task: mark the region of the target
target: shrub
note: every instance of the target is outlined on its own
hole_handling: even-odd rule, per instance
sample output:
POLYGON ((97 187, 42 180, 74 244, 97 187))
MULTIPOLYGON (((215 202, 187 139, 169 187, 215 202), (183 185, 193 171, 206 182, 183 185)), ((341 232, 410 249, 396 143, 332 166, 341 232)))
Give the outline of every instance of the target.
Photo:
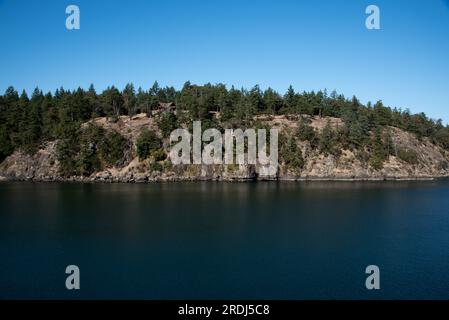
POLYGON ((177 120, 176 116, 172 113, 171 112, 167 112, 162 114, 158 124, 160 129, 161 129, 163 137, 167 138, 168 136, 169 138, 170 133, 178 127, 177 120))
POLYGON ((80 132, 79 125, 75 123, 71 124, 62 125, 58 126, 57 131, 60 137, 61 137, 56 147, 56 156, 59 162, 59 172, 63 177, 67 177, 76 174, 77 170, 77 156, 80 151, 80 132))
POLYGON ((6 129, 6 126, 2 125, 1 127, 0 125, 0 162, 1 162, 8 156, 13 153, 13 147, 11 143, 11 141, 8 135, 8 133, 6 129))
POLYGON ((166 155, 165 151, 161 148, 152 152, 152 156, 153 156, 155 161, 162 161, 166 159, 166 155))
POLYGON ((152 162, 150 165, 149 171, 150 170, 152 172, 157 171, 161 172, 163 169, 163 165, 158 162, 152 162))
POLYGON ((328 121, 321 133, 319 140, 319 151, 325 155, 331 154, 337 157, 340 155, 341 151, 338 147, 337 145, 338 141, 338 138, 336 133, 332 128, 329 121, 328 121))
POLYGON ((419 163, 417 154, 414 150, 401 148, 399 150, 398 148, 397 154, 398 158, 410 164, 415 165, 419 163))
POLYGON ((436 132, 436 141, 444 148, 448 150, 449 150, 449 128, 445 127, 447 128, 442 128, 436 132))
POLYGON ((113 131, 107 131, 101 127, 90 123, 88 126, 80 130, 75 126, 71 127, 67 126, 64 130, 64 134, 60 140, 57 146, 56 154, 59 161, 60 174, 64 176, 81 175, 86 176, 102 169, 104 165, 114 165, 123 157, 127 144, 127 140, 117 132, 113 131))
POLYGON ((107 165, 116 165, 123 157, 125 149, 126 149, 127 141, 122 135, 115 131, 110 131, 105 134, 103 138, 99 144, 99 152, 101 157, 107 165))
POLYGON ((90 176, 93 172, 101 170, 102 166, 99 158, 96 152, 96 148, 95 144, 87 142, 82 144, 80 152, 77 158, 76 165, 76 174, 83 176, 90 176))
POLYGON ((136 144, 136 148, 137 154, 140 159, 144 159, 150 156, 152 152, 160 148, 162 145, 160 138, 157 136, 155 132, 150 130, 146 128, 144 128, 137 139, 136 144))
POLYGON ((383 168, 383 164, 385 160, 386 159, 382 156, 376 153, 371 156, 369 162, 372 167, 376 170, 379 170, 383 168))
POLYGON ((104 129, 98 126, 90 124, 81 132, 79 143, 79 152, 76 158, 76 166, 75 171, 77 175, 88 176, 94 172, 102 169, 102 164, 99 157, 98 152, 98 146, 101 142, 104 137, 105 133, 104 129))
POLYGON ((76 174, 77 169, 76 156, 79 151, 79 145, 75 141, 71 141, 67 139, 63 139, 58 142, 56 149, 56 156, 59 162, 59 173, 64 177, 68 177, 76 174))
POLYGON ((281 155, 287 167, 296 171, 301 170, 304 166, 304 161, 301 150, 297 145, 296 141, 291 137, 287 137, 283 135, 281 138, 281 155))
POLYGON ((302 141, 309 141, 312 147, 314 148, 318 146, 318 138, 316 133, 314 129, 310 126, 306 120, 302 118, 299 122, 298 125, 298 138, 302 141))
POLYGON ((378 126, 375 128, 373 137, 371 139, 369 146, 371 152, 370 163, 375 170, 379 170, 383 168, 383 164, 389 157, 393 152, 394 148, 391 136, 388 131, 384 133, 382 132, 382 128, 378 126))

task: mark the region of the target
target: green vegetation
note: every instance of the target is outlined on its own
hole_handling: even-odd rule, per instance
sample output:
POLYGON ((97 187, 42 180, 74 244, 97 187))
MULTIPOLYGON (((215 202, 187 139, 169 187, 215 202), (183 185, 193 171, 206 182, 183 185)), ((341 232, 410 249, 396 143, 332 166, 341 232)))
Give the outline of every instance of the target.
POLYGON ((396 127, 414 134, 420 139, 427 139, 449 151, 449 127, 443 125, 441 120, 431 120, 424 113, 412 114, 407 110, 393 109, 378 101, 363 106, 355 96, 349 99, 334 91, 328 95, 327 91, 296 92, 291 85, 283 96, 271 88, 263 90, 258 86, 248 89, 227 88, 222 84, 194 85, 187 81, 180 91, 170 87, 161 88, 156 81, 148 91, 128 83, 122 91, 112 86, 98 94, 92 85, 86 90, 79 88, 72 91, 61 88, 52 93, 44 93, 36 87, 30 98, 24 90, 20 95, 12 86, 0 97, 0 162, 18 149, 33 155, 46 141, 58 141, 57 152, 61 173, 68 176, 74 174, 87 175, 106 166, 121 164, 126 151, 132 150, 129 142, 117 132, 81 125, 96 117, 107 117, 112 123, 123 115, 131 116, 143 112, 153 117, 155 109, 161 109, 161 104, 172 103, 177 113, 168 110, 157 112, 155 118, 162 135, 148 130, 141 133, 136 145, 137 155, 142 159, 152 156, 154 161, 159 162, 166 158, 161 139, 166 139, 172 130, 180 126, 189 127, 192 120, 201 120, 203 129, 210 127, 227 128, 245 128, 256 125, 258 115, 286 115, 299 118, 298 129, 292 138, 287 140, 280 155, 290 167, 301 168, 303 160, 295 141, 309 141, 313 150, 338 157, 342 149, 353 150, 357 156, 377 169, 382 168, 384 162, 392 153, 409 163, 416 163, 417 159, 410 150, 394 150, 387 128, 396 127), (312 128, 308 120, 311 116, 340 118, 343 122, 336 127, 328 123, 321 132, 312 128))
POLYGON ((303 158, 301 149, 298 147, 296 139, 293 136, 281 134, 279 138, 280 154, 287 168, 292 170, 298 173, 303 168, 305 163, 303 158))
POLYGON ((339 156, 340 150, 338 147, 338 138, 337 133, 331 126, 330 122, 328 121, 322 131, 319 137, 319 151, 325 155, 329 155, 330 154, 335 156, 339 156))
POLYGON ((310 119, 302 118, 301 118, 298 123, 298 138, 302 141, 308 141, 310 144, 312 148, 316 148, 319 144, 319 140, 317 135, 315 131, 310 125, 310 119))
POLYGON ((107 131, 102 140, 100 140, 99 147, 99 154, 100 156, 108 166, 115 165, 119 164, 123 158, 124 152, 127 148, 129 143, 122 135, 117 132, 113 131, 107 131))
POLYGON ((400 148, 397 152, 397 154, 398 158, 410 164, 415 165, 419 163, 417 154, 414 150, 402 148, 400 148))
POLYGON ((152 162, 151 161, 149 170, 150 172, 159 171, 159 172, 163 171, 163 165, 158 162, 152 162))
POLYGON ((378 126, 375 130, 374 134, 369 143, 370 157, 369 162, 372 167, 377 170, 382 169, 384 161, 388 159, 389 155, 393 154, 393 145, 391 140, 391 136, 387 133, 382 133, 381 129, 378 126))
POLYGON ((60 162, 60 173, 64 176, 78 175, 87 176, 106 167, 116 165, 122 160, 128 141, 118 133, 113 131, 106 131, 100 127, 90 123, 84 128, 68 127, 64 130, 69 130, 72 132, 67 132, 59 141, 57 147, 57 157, 60 162))
POLYGON ((136 148, 137 154, 140 159, 145 159, 157 151, 162 147, 162 142, 155 132, 148 129, 144 128, 137 139, 136 144, 136 148))
POLYGON ((170 112, 167 112, 162 114, 158 122, 158 125, 162 132, 163 138, 167 138, 171 135, 169 134, 178 127, 177 119, 175 114, 170 112))

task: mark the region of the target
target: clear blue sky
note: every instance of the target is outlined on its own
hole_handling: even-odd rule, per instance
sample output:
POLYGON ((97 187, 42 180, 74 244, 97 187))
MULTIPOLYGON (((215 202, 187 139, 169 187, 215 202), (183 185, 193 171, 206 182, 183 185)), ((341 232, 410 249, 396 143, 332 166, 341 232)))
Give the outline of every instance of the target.
POLYGON ((270 86, 283 93, 290 83, 297 90, 335 89, 347 96, 356 95, 364 102, 382 99, 386 105, 425 113, 434 118, 441 118, 449 124, 449 0, 408 1, 388 0, 269 1, 241 0, 216 1, 212 0, 106 1, 94 0, 48 1, 0 0, 0 90, 5 90, 10 85, 29 91, 38 86, 45 91, 61 87, 73 89, 79 86, 87 88, 92 82, 99 91, 111 84, 122 88, 128 81, 148 89, 156 79, 162 85, 173 85, 179 89, 187 79, 200 85, 207 82, 249 87, 259 83, 263 89, 270 86), (65 28, 65 7, 70 4, 78 5, 81 12, 81 30, 69 31, 65 28), (365 25, 365 7, 370 4, 379 5, 381 12, 381 30, 366 30, 365 25))

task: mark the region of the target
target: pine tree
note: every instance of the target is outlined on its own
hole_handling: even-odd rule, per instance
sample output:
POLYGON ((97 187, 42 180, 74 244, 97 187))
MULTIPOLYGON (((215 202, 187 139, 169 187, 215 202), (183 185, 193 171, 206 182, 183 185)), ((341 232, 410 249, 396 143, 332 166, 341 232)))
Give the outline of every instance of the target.
POLYGON ((296 95, 292 85, 290 85, 287 90, 286 94, 284 96, 284 104, 287 110, 287 112, 295 112, 296 106, 296 95))
POLYGON ((281 97, 277 92, 270 88, 268 88, 264 93, 263 97, 265 108, 266 106, 267 111, 273 114, 277 114, 277 113, 280 109, 282 106, 283 102, 281 97))
POLYGON ((338 150, 336 145, 337 141, 337 137, 335 132, 332 128, 329 120, 327 122, 320 135, 319 142, 319 148, 320 152, 326 155, 333 154, 331 155, 338 156, 339 154, 339 150, 338 150))
POLYGON ((314 129, 310 126, 309 122, 310 120, 306 118, 302 117, 301 117, 298 123, 298 127, 297 131, 298 137, 301 141, 308 141, 310 144, 312 148, 314 148, 318 146, 318 138, 316 133, 314 129))
POLYGON ((122 93, 123 101, 123 105, 126 111, 129 116, 133 116, 135 112, 136 98, 135 92, 133 84, 128 83, 125 87, 122 93))
POLYGON ((265 108, 262 93, 259 86, 257 85, 256 85, 249 91, 248 96, 248 107, 246 112, 248 116, 252 115, 257 112, 263 111, 265 108))

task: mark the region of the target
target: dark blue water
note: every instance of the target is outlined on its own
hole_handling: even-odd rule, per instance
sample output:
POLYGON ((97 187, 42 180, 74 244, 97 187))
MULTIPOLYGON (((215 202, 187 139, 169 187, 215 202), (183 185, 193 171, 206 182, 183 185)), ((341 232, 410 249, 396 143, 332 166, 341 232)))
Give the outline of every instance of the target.
POLYGON ((449 298, 449 180, 429 182, 383 182, 237 183, 108 184, 0 183, 0 298, 123 298, 176 299, 199 298, 332 299, 337 298, 362 299, 449 298), (81 273, 81 290, 69 291, 65 289, 65 267, 71 264, 79 265, 81 273), (365 287, 365 267, 372 264, 380 266, 381 290, 369 292, 365 287))

